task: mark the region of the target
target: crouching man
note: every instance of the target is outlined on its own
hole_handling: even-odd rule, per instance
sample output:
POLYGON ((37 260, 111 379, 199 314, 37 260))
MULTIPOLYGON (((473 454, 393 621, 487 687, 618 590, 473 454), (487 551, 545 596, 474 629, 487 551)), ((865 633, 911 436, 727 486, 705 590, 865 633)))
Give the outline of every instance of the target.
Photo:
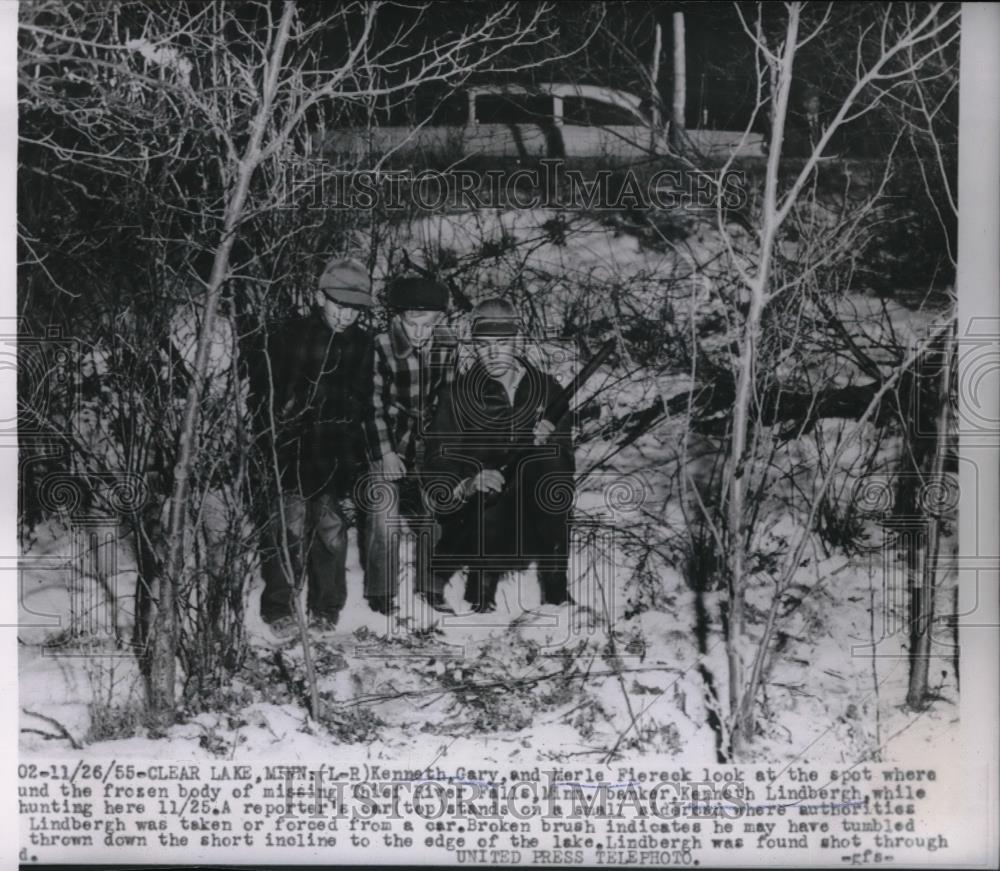
POLYGON ((474 362, 455 382, 440 403, 428 437, 425 470, 426 493, 441 526, 441 536, 434 552, 430 604, 445 612, 443 590, 456 568, 467 568, 466 599, 479 613, 494 610, 497 585, 504 574, 536 562, 543 603, 562 604, 570 601, 567 585, 568 524, 575 467, 569 419, 564 417, 557 428, 540 416, 560 390, 559 383, 524 359, 525 342, 514 307, 501 299, 482 301, 471 313, 474 362))

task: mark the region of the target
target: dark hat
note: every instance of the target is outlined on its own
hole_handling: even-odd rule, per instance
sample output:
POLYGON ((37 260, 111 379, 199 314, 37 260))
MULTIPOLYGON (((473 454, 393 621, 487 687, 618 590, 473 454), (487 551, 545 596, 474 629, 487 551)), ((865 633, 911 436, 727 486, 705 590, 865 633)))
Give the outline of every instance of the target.
POLYGON ((387 304, 389 308, 399 310, 416 310, 447 311, 450 293, 448 287, 438 281, 420 276, 402 276, 390 281, 387 288, 387 304))
POLYGON ((516 310, 512 304, 503 299, 493 298, 478 303, 470 313, 472 338, 503 337, 512 337, 518 335, 520 331, 520 320, 516 310))
POLYGON ((360 262, 352 258, 333 259, 327 264, 319 280, 319 288, 330 300, 347 305, 370 307, 372 303, 371 282, 368 272, 360 262))

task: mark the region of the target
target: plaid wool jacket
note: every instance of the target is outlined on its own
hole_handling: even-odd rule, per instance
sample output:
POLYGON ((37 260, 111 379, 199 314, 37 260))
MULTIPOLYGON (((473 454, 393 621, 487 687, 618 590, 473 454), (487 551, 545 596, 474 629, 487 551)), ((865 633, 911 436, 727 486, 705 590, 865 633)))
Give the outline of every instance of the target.
POLYGON ((372 399, 364 426, 366 445, 371 462, 379 462, 390 452, 396 452, 409 467, 414 463, 418 446, 427 431, 439 398, 454 382, 457 354, 457 342, 449 327, 442 325, 436 329, 432 340, 419 349, 412 344, 398 320, 394 319, 388 331, 377 335, 374 341, 374 354, 372 378, 372 399))

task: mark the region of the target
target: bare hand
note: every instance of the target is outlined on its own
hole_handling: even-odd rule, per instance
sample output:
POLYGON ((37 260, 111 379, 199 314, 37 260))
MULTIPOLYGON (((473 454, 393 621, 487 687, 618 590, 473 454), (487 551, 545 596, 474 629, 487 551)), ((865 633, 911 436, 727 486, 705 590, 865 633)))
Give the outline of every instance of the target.
POLYGON ((377 470, 384 479, 391 481, 397 480, 405 476, 406 472, 406 465, 396 452, 390 452, 384 456, 379 465, 377 470))
POLYGON ((497 493, 501 492, 505 483, 504 477, 498 470, 488 469, 480 472, 475 476, 466 480, 463 486, 464 493, 467 495, 477 492, 490 493, 497 493))
POLYGON ((542 445, 546 443, 551 435, 555 430, 555 425, 549 421, 543 419, 536 424, 533 431, 535 445, 542 445))

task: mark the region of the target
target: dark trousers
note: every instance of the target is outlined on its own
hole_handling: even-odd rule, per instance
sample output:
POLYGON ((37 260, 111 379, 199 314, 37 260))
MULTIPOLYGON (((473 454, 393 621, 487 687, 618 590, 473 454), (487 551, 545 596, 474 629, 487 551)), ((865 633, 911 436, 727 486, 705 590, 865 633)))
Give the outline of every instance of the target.
POLYGON ((471 505, 449 522, 449 517, 442 517, 442 534, 434 555, 432 579, 435 590, 442 592, 454 570, 460 567, 467 569, 465 600, 475 606, 495 604, 496 588, 504 574, 536 564, 542 603, 561 604, 566 601, 568 593, 569 512, 565 510, 554 511, 551 504, 539 504, 534 497, 537 489, 533 481, 522 482, 520 494, 509 490, 491 504, 480 495, 474 497, 471 505))
POLYGON ((280 509, 273 513, 266 529, 262 562, 264 590, 261 600, 261 616, 267 623, 292 614, 294 590, 306 582, 308 610, 336 622, 346 601, 346 564, 348 523, 337 499, 326 493, 307 498, 293 492, 286 492, 282 496, 280 509))
MULTIPOLYGON (((475 607, 495 605, 496 589, 505 572, 491 568, 484 568, 472 562, 467 568, 464 600, 475 607)), ((561 604, 566 601, 568 594, 568 585, 567 558, 557 557, 537 566, 538 581, 541 589, 541 600, 543 604, 561 604)), ((438 571, 433 572, 434 587, 439 591, 443 591, 451 576, 451 571, 438 571)))

